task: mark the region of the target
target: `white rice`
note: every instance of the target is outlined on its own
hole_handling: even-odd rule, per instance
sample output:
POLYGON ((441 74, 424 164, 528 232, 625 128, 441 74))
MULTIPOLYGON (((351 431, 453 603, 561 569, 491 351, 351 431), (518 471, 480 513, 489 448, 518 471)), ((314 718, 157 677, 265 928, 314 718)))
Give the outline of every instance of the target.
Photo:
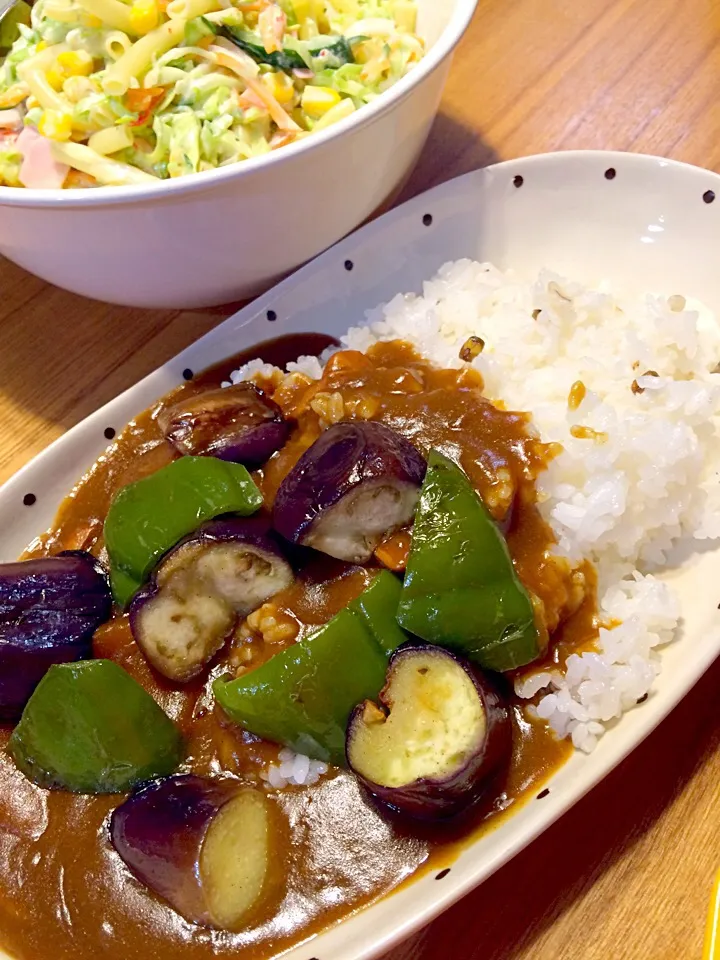
POLYGON ((270 787, 277 789, 290 785, 311 785, 317 782, 328 770, 328 764, 315 760, 301 754, 297 754, 288 748, 282 748, 278 754, 279 763, 270 765, 260 774, 270 787))
MULTIPOLYGON (((571 737, 575 747, 590 752, 607 725, 648 693, 661 666, 656 648, 672 640, 680 616, 677 601, 668 585, 651 576, 662 565, 671 546, 682 536, 711 539, 720 536, 720 442, 720 374, 713 373, 720 359, 720 330, 713 314, 700 303, 685 303, 675 290, 668 296, 621 297, 602 284, 594 291, 545 270, 531 284, 488 265, 465 260, 446 264, 424 287, 422 295, 404 294, 368 313, 365 325, 350 329, 342 341, 348 347, 364 351, 377 340, 405 339, 438 366, 462 367, 458 350, 471 334, 482 337, 486 347, 472 363, 483 375, 486 394, 511 409, 529 411, 542 440, 560 442, 564 449, 538 481, 541 511, 558 539, 557 551, 574 561, 590 558, 598 570, 600 611, 604 622, 621 624, 602 631, 595 651, 569 656, 565 669, 526 676, 515 689, 560 737, 571 737), (588 391, 577 409, 569 410, 568 394, 579 379, 588 391), (606 435, 605 442, 575 438, 570 431, 576 424, 606 435), (643 392, 631 391, 633 379, 643 392)), ((303 358, 291 367, 317 379, 321 371, 317 358, 303 358)), ((260 371, 257 360, 231 375, 234 383, 260 371)))

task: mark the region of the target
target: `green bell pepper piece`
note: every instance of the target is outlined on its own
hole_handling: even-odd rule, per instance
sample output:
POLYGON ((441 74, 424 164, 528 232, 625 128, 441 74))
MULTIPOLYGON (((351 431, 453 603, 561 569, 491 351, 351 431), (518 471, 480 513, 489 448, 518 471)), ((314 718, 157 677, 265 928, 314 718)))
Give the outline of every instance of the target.
POLYGON ((363 700, 376 698, 385 681, 388 654, 407 638, 397 625, 396 615, 401 583, 391 574, 383 570, 365 592, 315 634, 275 655, 271 660, 240 678, 230 681, 216 680, 213 687, 216 700, 231 719, 256 735, 288 746, 300 753, 339 765, 345 763, 345 732, 351 712, 363 700))
POLYGON ((40 786, 90 794, 123 792, 146 779, 172 774, 184 757, 183 741, 179 731, 148 692, 118 665, 108 660, 94 660, 52 666, 33 693, 9 741, 9 750, 18 767, 31 780, 40 786))
POLYGON ((188 457, 178 459, 151 475, 121 489, 112 501, 104 526, 104 536, 110 562, 110 572, 114 598, 119 605, 125 606, 139 586, 143 584, 160 558, 180 540, 204 522, 225 513, 233 513, 245 516, 255 513, 263 503, 262 496, 244 466, 211 457, 188 457))
POLYGON ((415 517, 412 544, 399 606, 398 621, 403 628, 427 641, 453 649, 490 670, 507 671, 531 662, 540 654, 539 636, 529 595, 516 574, 506 543, 491 515, 462 470, 436 449, 428 457, 428 467, 415 517))
POLYGON ((124 608, 130 600, 142 585, 141 581, 137 580, 129 574, 125 572, 122 568, 111 566, 109 573, 110 584, 113 597, 118 604, 124 608))
POLYGON ((347 606, 354 614, 363 618, 366 626, 383 652, 388 656, 399 646, 409 638, 399 627, 396 617, 402 589, 402 582, 388 570, 381 570, 360 596, 347 606))
POLYGON ((297 752, 340 765, 344 763, 345 731, 351 711, 363 699, 376 697, 385 680, 386 658, 360 618, 346 608, 316 634, 276 654, 271 660, 244 676, 228 682, 216 681, 213 686, 215 697, 230 718, 257 736, 289 746, 297 752))

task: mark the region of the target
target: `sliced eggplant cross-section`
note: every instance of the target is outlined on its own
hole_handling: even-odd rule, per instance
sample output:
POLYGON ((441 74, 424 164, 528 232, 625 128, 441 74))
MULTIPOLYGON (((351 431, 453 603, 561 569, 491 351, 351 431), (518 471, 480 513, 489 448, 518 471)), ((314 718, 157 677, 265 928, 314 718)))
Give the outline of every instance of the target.
POLYGON ((281 825, 279 809, 262 791, 236 780, 204 778, 193 775, 177 775, 142 786, 113 812, 110 823, 110 836, 117 853, 139 880, 166 900, 189 921, 220 929, 237 930, 265 903, 272 900, 277 888, 276 872, 270 869, 281 825))
POLYGON ((130 619, 133 636, 153 666, 164 676, 183 683, 193 678, 222 646, 232 631, 239 617, 244 617, 292 582, 293 573, 268 528, 268 523, 260 518, 246 519, 230 518, 208 522, 170 551, 159 565, 150 583, 135 596, 130 609, 130 619))
POLYGON ((511 747, 511 731, 508 711, 495 687, 472 664, 439 647, 411 644, 400 648, 391 658, 386 683, 377 704, 367 700, 356 708, 349 722, 346 747, 349 765, 376 798, 410 816, 422 819, 438 819, 454 816, 477 800, 493 776, 509 758, 511 747))
POLYGON ((282 483, 277 495, 274 508, 274 527, 289 541, 311 547, 339 559, 355 563, 367 562, 378 544, 386 535, 409 522, 413 517, 426 467, 425 459, 408 440, 385 425, 374 421, 339 422, 328 428, 304 454, 282 483))

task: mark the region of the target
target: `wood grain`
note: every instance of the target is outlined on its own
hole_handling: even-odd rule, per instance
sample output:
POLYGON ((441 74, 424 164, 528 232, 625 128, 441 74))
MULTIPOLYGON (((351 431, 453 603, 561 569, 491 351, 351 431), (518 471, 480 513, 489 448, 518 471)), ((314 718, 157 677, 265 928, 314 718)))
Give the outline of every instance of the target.
MULTIPOLYGON (((717 711, 720 671, 718 663, 674 713, 614 774, 524 853, 423 932, 387 956, 386 960, 669 960, 701 957, 704 917, 714 872, 720 865, 720 833, 715 824, 720 797, 720 724, 717 711)), ((450 177, 498 160, 556 149, 605 148, 661 154, 711 168, 720 168, 720 1, 695 0, 480 0, 479 10, 457 54, 440 113, 416 171, 404 191, 402 200, 450 177)), ((5 261, 0 263, 0 478, 4 480, 51 440, 219 322, 231 309, 196 312, 130 310, 102 305, 54 289, 5 261)))

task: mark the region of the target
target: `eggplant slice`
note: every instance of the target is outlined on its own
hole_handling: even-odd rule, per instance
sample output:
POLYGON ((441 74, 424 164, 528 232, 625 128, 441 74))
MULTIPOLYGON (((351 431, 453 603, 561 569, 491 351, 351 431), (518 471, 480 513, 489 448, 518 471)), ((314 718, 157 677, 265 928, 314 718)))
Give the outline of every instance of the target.
POLYGON ((356 707, 348 726, 346 749, 349 766, 378 800, 413 818, 431 820, 453 817, 479 799, 490 781, 510 758, 512 742, 509 711, 491 681, 470 663, 437 646, 412 643, 399 648, 390 661, 386 684, 376 704, 368 700, 356 707))
POLYGON ((0 721, 17 719, 38 683, 52 665, 88 658, 92 655, 92 637, 98 626, 110 617, 112 605, 110 590, 104 569, 92 555, 83 551, 67 551, 55 556, 0 565, 0 721))
POLYGON ((171 904, 174 909, 191 922, 218 929, 238 930, 273 892, 270 865, 278 829, 279 812, 264 792, 237 780, 204 778, 193 775, 178 775, 151 782, 140 788, 113 812, 110 821, 110 835, 114 848, 131 871, 147 886, 171 904))
POLYGON ((409 441, 383 424, 375 421, 339 422, 328 428, 304 454, 280 486, 274 505, 274 526, 290 542, 311 547, 338 559, 353 563, 367 563, 380 541, 393 531, 407 524, 413 517, 426 467, 424 458, 409 441))
POLYGON ((291 425, 283 416, 279 406, 251 382, 242 382, 237 385, 203 392, 182 400, 162 410, 158 417, 158 422, 167 440, 183 455, 212 456, 252 467, 261 465, 283 446, 290 432, 291 425))
POLYGON ((173 548, 160 563, 150 583, 136 594, 130 608, 130 623, 134 638, 154 667, 171 680, 185 682, 197 675, 228 638, 240 617, 246 616, 293 581, 293 573, 264 519, 227 518, 207 522, 173 548))

